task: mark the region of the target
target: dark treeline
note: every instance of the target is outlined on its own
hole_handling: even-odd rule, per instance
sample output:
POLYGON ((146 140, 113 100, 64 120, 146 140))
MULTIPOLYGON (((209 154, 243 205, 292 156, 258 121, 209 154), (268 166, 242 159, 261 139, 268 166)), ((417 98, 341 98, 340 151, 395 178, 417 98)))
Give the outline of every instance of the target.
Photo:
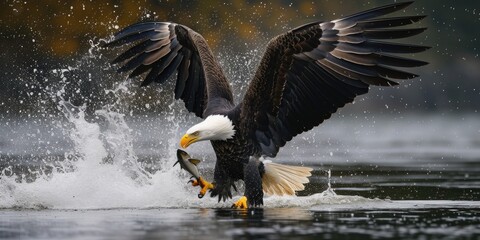
MULTIPOLYGON (((276 35, 302 24, 316 20, 330 20, 352 13, 392 2, 384 0, 370 1, 278 1, 273 3, 253 0, 238 0, 226 2, 208 1, 171 1, 157 0, 117 1, 44 0, 40 1, 8 1, 1 3, 0 14, 0 53, 3 91, 0 95, 0 112, 15 114, 28 112, 36 108, 42 98, 38 92, 49 85, 62 80, 50 70, 76 66, 85 57, 93 44, 98 44, 101 38, 107 38, 119 29, 137 21, 153 20, 178 22, 188 26, 202 34, 219 57, 234 81, 234 88, 243 88, 251 75, 255 67, 268 40, 276 35), (241 59, 251 59, 254 63, 246 67, 241 59)), ((359 99, 364 105, 362 109, 389 111, 462 111, 477 112, 480 99, 480 76, 479 45, 480 5, 475 1, 427 1, 419 0, 401 14, 429 16, 416 26, 429 27, 425 33, 405 41, 432 46, 431 50, 413 57, 429 61, 430 65, 415 70, 422 78, 404 82, 394 89, 374 88, 371 94, 359 99)), ((72 91, 72 101, 103 104, 106 98, 85 100, 123 78, 108 70, 107 61, 113 56, 111 52, 95 49, 94 53, 104 57, 91 60, 85 71, 70 71, 66 77, 79 80, 94 79, 68 84, 66 91, 72 91)), ((141 89, 133 95, 126 98, 134 104, 153 105, 146 110, 163 109, 162 102, 171 102, 172 94, 158 94, 159 89, 141 89)))

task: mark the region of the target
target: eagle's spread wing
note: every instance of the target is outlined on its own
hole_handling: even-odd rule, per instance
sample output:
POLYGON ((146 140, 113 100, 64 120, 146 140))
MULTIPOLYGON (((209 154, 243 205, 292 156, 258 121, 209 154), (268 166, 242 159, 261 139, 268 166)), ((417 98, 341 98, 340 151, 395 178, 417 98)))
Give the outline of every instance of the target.
POLYGON ((129 77, 135 77, 149 71, 141 85, 145 86, 153 82, 164 83, 173 73, 178 72, 175 88, 175 98, 183 100, 188 111, 193 112, 198 116, 202 118, 209 99, 219 97, 233 103, 232 93, 221 69, 216 62, 206 42, 202 36, 185 26, 168 22, 140 22, 127 27, 116 34, 112 40, 104 45, 104 47, 114 47, 126 44, 137 43, 113 60, 113 64, 126 62, 116 71, 121 72, 131 72, 129 77), (208 65, 210 71, 217 76, 208 78, 204 65, 208 65))
POLYGON ((424 31, 426 28, 396 28, 422 20, 425 16, 415 16, 384 18, 379 17, 402 9, 412 2, 387 5, 329 22, 316 22, 299 27, 272 40, 269 44, 242 103, 235 109, 240 112, 240 128, 257 143, 263 154, 269 156, 275 156, 279 149, 296 135, 309 130, 318 125, 347 103, 352 102, 356 96, 367 93, 370 85, 389 86, 398 84, 393 80, 414 78, 418 76, 392 67, 400 67, 405 68, 423 66, 426 62, 396 56, 391 53, 413 53, 425 51, 428 47, 395 43, 384 41, 384 39, 396 39, 413 36, 424 31))

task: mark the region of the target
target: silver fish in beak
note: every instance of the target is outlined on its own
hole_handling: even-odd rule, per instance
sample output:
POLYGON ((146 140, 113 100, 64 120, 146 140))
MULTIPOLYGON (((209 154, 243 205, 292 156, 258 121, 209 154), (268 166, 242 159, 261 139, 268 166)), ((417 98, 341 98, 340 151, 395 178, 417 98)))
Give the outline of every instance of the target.
POLYGON ((180 164, 181 169, 184 169, 190 173, 194 177, 199 180, 200 176, 197 166, 201 161, 201 160, 191 158, 189 154, 184 151, 178 148, 177 153, 177 161, 173 166, 180 164))

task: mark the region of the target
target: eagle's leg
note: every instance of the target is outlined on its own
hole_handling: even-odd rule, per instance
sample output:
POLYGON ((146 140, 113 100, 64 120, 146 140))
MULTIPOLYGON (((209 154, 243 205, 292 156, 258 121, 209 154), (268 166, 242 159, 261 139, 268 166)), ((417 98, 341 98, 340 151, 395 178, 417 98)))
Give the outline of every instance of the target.
POLYGON ((244 173, 245 191, 244 196, 239 199, 236 203, 231 206, 235 208, 240 208, 255 207, 263 204, 263 196, 262 179, 261 177, 264 171, 264 167, 262 162, 255 158, 251 158, 248 164, 244 168, 244 173))
POLYGON ((215 186, 211 183, 205 180, 201 177, 197 178, 199 179, 193 180, 191 182, 193 187, 194 186, 200 186, 201 188, 200 192, 198 195, 199 198, 203 198, 203 197, 209 189, 213 189, 214 187, 215 186))
POLYGON ((211 191, 211 197, 215 197, 218 196, 218 201, 225 201, 228 199, 232 198, 232 188, 236 191, 238 191, 234 183, 236 179, 240 179, 242 174, 243 174, 241 170, 240 171, 230 170, 233 169, 243 169, 244 164, 240 162, 233 161, 229 161, 221 158, 217 158, 217 160, 214 172, 214 181, 213 183, 214 187, 211 191))

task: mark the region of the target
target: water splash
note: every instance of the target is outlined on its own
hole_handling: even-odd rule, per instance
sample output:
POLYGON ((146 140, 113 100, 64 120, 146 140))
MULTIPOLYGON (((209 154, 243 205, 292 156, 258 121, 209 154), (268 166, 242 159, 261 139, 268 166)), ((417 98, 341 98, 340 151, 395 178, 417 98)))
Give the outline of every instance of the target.
POLYGON ((329 197, 329 196, 333 196, 334 197, 338 195, 334 192, 334 191, 331 186, 331 169, 328 169, 327 172, 328 183, 327 184, 327 189, 323 192, 321 193, 323 197, 324 196, 329 197))
MULTIPOLYGON (((132 131, 125 121, 124 115, 113 110, 114 106, 108 105, 95 112, 98 117, 106 121, 106 127, 102 128, 98 122, 87 121, 85 114, 86 105, 76 106, 62 99, 58 102, 59 108, 69 124, 64 126, 74 144, 74 150, 68 153, 61 166, 56 168, 51 174, 40 176, 35 182, 16 182, 14 178, 5 177, 0 180, 0 208, 42 208, 65 209, 100 209, 123 208, 150 208, 167 207, 171 208, 200 207, 228 207, 231 203, 217 203, 215 199, 206 198, 201 200, 196 198, 196 189, 186 184, 188 175, 181 174, 179 168, 172 168, 172 164, 175 160, 173 154, 165 159, 160 159, 163 167, 154 173, 147 172, 138 162, 138 158, 134 150, 132 131)), ((306 197, 270 197, 265 200, 265 207, 289 207, 300 206, 305 207, 328 204, 368 202, 366 198, 351 196, 337 196, 331 188, 330 181, 331 173, 329 169, 328 174, 329 185, 327 190, 321 193, 306 197)), ((179 122, 172 115, 166 114, 171 123, 167 132, 174 135, 178 134, 179 122)), ((173 152, 176 144, 170 144, 173 152)))
MULTIPOLYGON (((128 112, 128 106, 125 102, 125 96, 131 94, 127 82, 117 84, 110 90, 99 91, 100 96, 90 93, 82 93, 82 83, 102 84, 104 76, 95 76, 94 72, 102 72, 105 65, 97 63, 102 56, 97 54, 98 44, 93 44, 88 54, 81 59, 76 65, 52 70, 38 82, 46 98, 41 103, 51 102, 54 107, 46 107, 42 104, 39 116, 62 130, 68 142, 73 146, 71 150, 65 151, 64 157, 51 162, 45 162, 50 171, 30 172, 34 181, 27 181, 23 172, 14 172, 10 166, 3 169, 0 181, 0 208, 54 208, 81 209, 98 208, 183 207, 194 206, 200 203, 214 205, 214 201, 207 201, 198 202, 193 188, 187 189, 187 177, 179 173, 179 168, 172 169, 175 154, 169 154, 157 160, 163 164, 152 172, 147 172, 140 162, 133 146, 134 136, 125 119, 125 112, 128 112)), ((163 132, 157 134, 163 134, 169 143, 178 142, 168 140, 184 120, 175 118, 175 110, 162 116, 167 120, 163 132)), ((174 153, 173 143, 170 147, 174 153)))
POLYGON ((98 115, 103 117, 107 122, 106 130, 102 130, 98 123, 90 122, 85 119, 85 106, 74 106, 70 102, 61 100, 59 104, 66 118, 71 125, 69 135, 74 144, 74 151, 68 155, 76 156, 64 159, 63 164, 48 175, 42 175, 33 182, 16 182, 14 177, 5 177, 1 179, 0 207, 5 208, 17 207, 22 208, 65 208, 72 209, 142 207, 185 207, 197 204, 196 198, 187 196, 196 196, 186 189, 186 179, 182 179, 176 168, 164 169, 153 174, 146 172, 137 161, 137 157, 133 149, 131 130, 126 124, 123 115, 107 108, 97 111, 98 115))
MULTIPOLYGON (((162 136, 161 149, 155 152, 154 160, 156 167, 147 171, 140 161, 134 145, 135 138, 149 137, 139 135, 135 136, 135 131, 128 126, 126 118, 132 110, 129 105, 129 98, 136 94, 130 90, 129 81, 121 81, 110 87, 103 85, 104 78, 113 77, 104 70, 109 69, 98 50, 98 42, 92 41, 90 50, 75 65, 51 70, 49 75, 36 77, 41 79, 38 84, 43 91, 44 98, 39 99, 39 118, 59 128, 65 136, 64 141, 71 143, 71 149, 65 150, 59 147, 56 152, 63 152, 62 156, 52 162, 47 160, 51 151, 45 150, 44 169, 30 171, 29 174, 34 176, 31 181, 27 181, 23 173, 16 173, 11 166, 1 169, 0 182, 0 208, 42 208, 65 209, 153 208, 164 207, 174 208, 197 207, 229 207, 232 202, 218 203, 214 198, 205 198, 200 200, 196 197, 199 189, 186 184, 189 176, 178 168, 171 167, 176 160, 175 154, 181 128, 189 125, 189 117, 185 117, 186 113, 181 102, 173 101, 167 105, 167 109, 156 117, 162 125, 159 129, 148 131, 148 135, 158 134, 162 136), (95 92, 81 92, 84 83, 98 85, 95 92)), ((295 206, 304 206, 342 201, 364 201, 365 199, 337 196, 329 186, 326 192, 306 197, 272 197, 265 199, 266 207, 295 206)), ((241 77, 236 77, 234 83, 239 82, 241 77)))

